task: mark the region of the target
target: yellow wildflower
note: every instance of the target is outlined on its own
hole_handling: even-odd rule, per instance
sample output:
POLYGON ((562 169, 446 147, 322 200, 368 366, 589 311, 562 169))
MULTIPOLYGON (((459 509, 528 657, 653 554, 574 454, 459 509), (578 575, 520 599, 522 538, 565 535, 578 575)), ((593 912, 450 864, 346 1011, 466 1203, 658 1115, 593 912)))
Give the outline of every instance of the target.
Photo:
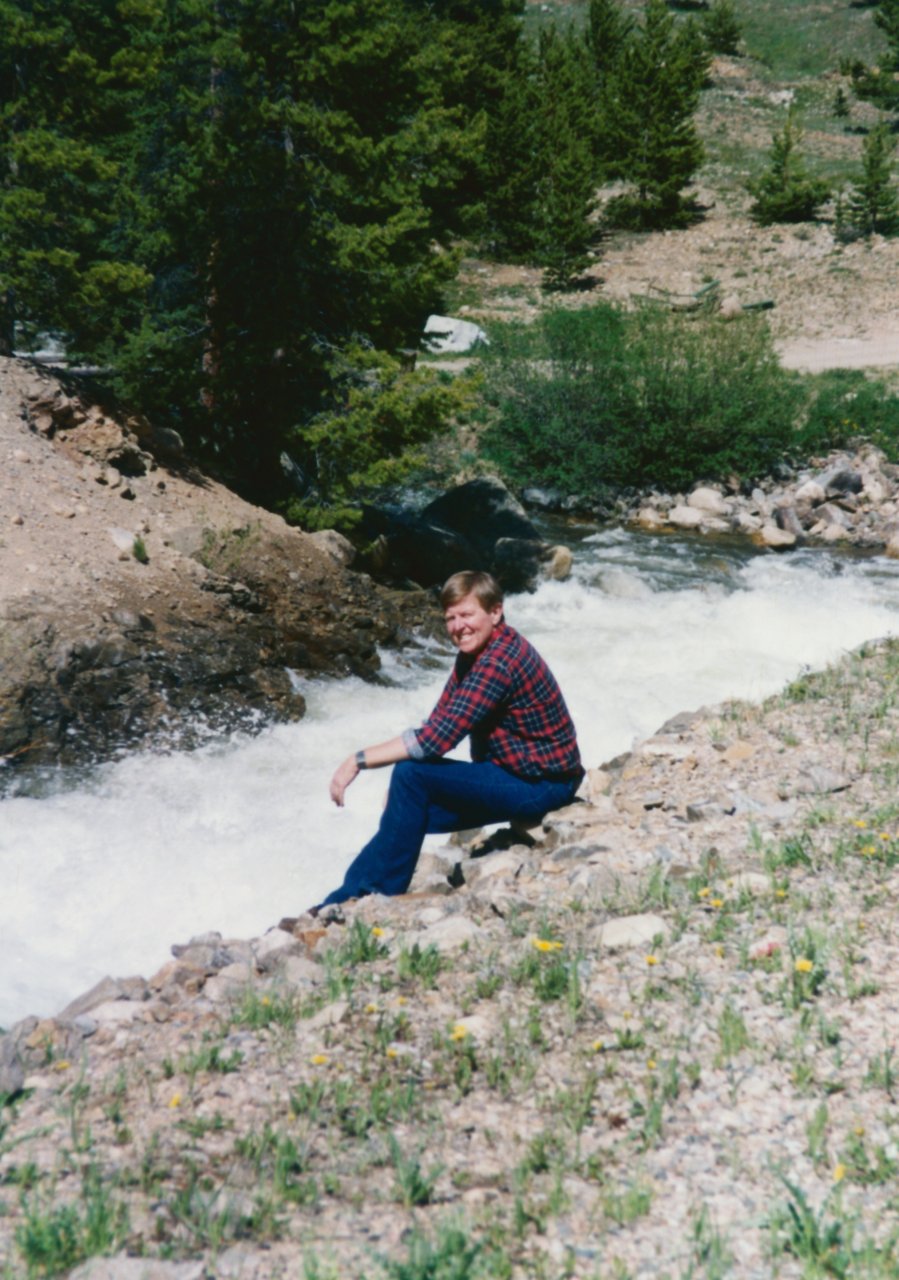
POLYGON ((368 1014, 373 1014, 378 1012, 377 1005, 373 1003, 368 1003, 365 1007, 364 1012, 368 1014))
POLYGON ((261 1004, 264 1006, 268 1006, 271 1004, 271 1000, 268 995, 264 995, 261 999, 261 1004))
POLYGON ((310 1056, 310 1063, 317 1066, 326 1064, 328 1061, 328 1055, 321 1053, 310 1056))
POLYGON ((880 832, 879 838, 883 841, 888 841, 892 838, 890 833, 884 832, 880 832))
POLYGON ((720 909, 723 905, 723 899, 719 898, 712 898, 710 905, 716 909, 720 909))
POLYGON ((839 1183, 844 1178, 847 1171, 846 1166, 842 1163, 837 1163, 833 1171, 833 1179, 834 1183, 839 1183))
POLYGON ((380 938, 384 936, 384 929, 378 926, 372 926, 371 931, 372 936, 376 938, 380 938))
POLYGON ((865 1129, 863 1125, 857 1125, 854 1129, 855 1136, 860 1137, 864 1136, 865 1132, 865 1129))
POLYGON ((812 971, 814 967, 813 962, 810 958, 800 957, 795 960, 795 971, 801 973, 808 973, 812 971))
POLYGON ((784 899, 787 895, 787 890, 783 888, 779 888, 775 890, 775 896, 780 899, 784 899))
POLYGON ((592 1046, 594 1052, 599 1052, 603 1050, 604 1046, 604 1042, 600 1039, 595 1041, 592 1046))
POLYGON ((724 945, 718 944, 715 949, 715 953, 718 958, 723 958, 725 954, 724 945))
POLYGON ((57 1060, 53 1065, 53 1069, 59 1072, 63 1072, 70 1069, 71 1065, 70 1061, 65 1059, 57 1060))
POLYGON ((391 1059, 399 1057, 399 1052, 394 1046, 389 1046, 386 1050, 386 1056, 391 1059))
POLYGON ((646 964, 649 966, 656 966, 659 962, 658 957, 652 954, 646 957, 646 964))
POLYGON ((867 827, 867 822, 863 819, 855 820, 853 824, 856 828, 863 829, 867 827))
POLYGON ((543 953, 557 951, 563 949, 563 943, 561 942, 537 938, 533 938, 531 943, 535 948, 543 953))
POLYGON ((698 890, 698 897, 703 898, 710 896, 711 891, 710 887, 706 886, 698 890))
POLYGON ((468 1029, 460 1023, 456 1023, 450 1035, 450 1039, 454 1041, 460 1041, 465 1039, 470 1033, 468 1029))
POLYGON ((647 1060, 647 1070, 654 1071, 657 1067, 657 1062, 651 1058, 647 1060))
POLYGON ((176 1108, 180 1106, 182 1098, 180 1093, 175 1093, 171 1098, 168 1104, 170 1108, 176 1108))

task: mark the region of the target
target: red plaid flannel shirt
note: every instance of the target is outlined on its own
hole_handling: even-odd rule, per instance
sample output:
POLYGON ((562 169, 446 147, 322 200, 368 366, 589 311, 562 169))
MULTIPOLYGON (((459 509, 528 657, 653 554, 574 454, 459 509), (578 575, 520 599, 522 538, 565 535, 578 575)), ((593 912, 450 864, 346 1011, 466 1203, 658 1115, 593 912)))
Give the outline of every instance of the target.
POLYGON ((419 729, 406 731, 404 739, 411 758, 430 759, 442 756, 470 734, 472 761, 492 761, 519 777, 530 779, 572 780, 584 776, 574 726, 555 677, 532 645, 513 628, 503 621, 486 647, 475 657, 459 654, 452 672, 433 712, 419 729))

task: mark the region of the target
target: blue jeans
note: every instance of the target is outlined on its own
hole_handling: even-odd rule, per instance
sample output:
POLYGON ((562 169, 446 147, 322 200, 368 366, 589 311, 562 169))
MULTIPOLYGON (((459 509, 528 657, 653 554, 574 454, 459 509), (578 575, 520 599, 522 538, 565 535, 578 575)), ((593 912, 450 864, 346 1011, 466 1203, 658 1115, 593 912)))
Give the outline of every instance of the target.
POLYGON ((387 802, 377 834, 368 842, 347 870, 343 884, 324 899, 323 906, 372 893, 395 895, 405 893, 411 880, 425 835, 451 832, 514 819, 535 819, 572 801, 580 781, 524 780, 493 763, 478 763, 441 759, 433 762, 403 761, 394 766, 387 802))

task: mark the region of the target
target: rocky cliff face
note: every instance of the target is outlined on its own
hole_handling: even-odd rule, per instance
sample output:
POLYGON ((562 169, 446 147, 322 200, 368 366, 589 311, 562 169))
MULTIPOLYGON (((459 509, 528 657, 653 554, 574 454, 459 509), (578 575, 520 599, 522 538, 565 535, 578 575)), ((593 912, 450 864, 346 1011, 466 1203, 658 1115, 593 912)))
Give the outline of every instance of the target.
POLYGON ((142 737, 177 736, 183 742, 200 730, 250 723, 254 716, 288 720, 304 713, 289 672, 376 675, 378 644, 400 644, 417 627, 434 625, 433 604, 424 592, 388 592, 348 568, 353 549, 336 535, 307 536, 287 526, 279 517, 244 502, 190 466, 176 433, 155 431, 143 420, 113 421, 99 408, 71 398, 49 374, 7 358, 0 361, 0 679, 0 761, 65 762, 107 752, 142 737))

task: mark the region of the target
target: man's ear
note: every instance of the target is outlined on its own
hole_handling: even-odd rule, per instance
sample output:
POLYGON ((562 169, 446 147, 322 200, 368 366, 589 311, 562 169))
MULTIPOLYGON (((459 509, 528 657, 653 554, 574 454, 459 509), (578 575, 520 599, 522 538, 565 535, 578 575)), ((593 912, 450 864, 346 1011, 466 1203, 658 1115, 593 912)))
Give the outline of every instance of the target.
POLYGON ((491 622, 494 628, 503 620, 503 609, 502 605, 498 605, 491 609, 490 613, 491 622))

